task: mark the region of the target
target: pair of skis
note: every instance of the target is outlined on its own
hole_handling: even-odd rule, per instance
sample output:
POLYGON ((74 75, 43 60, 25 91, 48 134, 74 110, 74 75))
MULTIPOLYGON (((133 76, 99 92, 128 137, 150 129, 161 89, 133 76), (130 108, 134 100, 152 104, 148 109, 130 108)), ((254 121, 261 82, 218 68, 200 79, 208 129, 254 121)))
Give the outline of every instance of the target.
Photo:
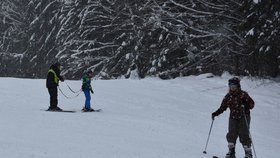
MULTIPOLYGON (((53 112, 60 112, 73 113, 77 112, 79 111, 71 110, 60 110, 62 111, 58 110, 46 110, 44 111, 53 112)), ((81 112, 86 112, 84 113, 91 112, 99 112, 103 111, 100 109, 96 109, 98 110, 88 111, 81 110, 81 112)))

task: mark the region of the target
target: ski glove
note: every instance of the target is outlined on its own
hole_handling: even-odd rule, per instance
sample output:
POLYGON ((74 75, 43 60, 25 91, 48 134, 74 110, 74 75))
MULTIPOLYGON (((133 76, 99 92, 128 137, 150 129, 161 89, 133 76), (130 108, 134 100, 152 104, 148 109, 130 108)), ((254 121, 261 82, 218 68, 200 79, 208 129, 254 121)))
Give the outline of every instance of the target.
POLYGON ((212 113, 212 119, 213 121, 215 117, 219 115, 217 112, 218 111, 212 113))
POLYGON ((94 93, 94 92, 91 88, 90 90, 93 95, 94 93))

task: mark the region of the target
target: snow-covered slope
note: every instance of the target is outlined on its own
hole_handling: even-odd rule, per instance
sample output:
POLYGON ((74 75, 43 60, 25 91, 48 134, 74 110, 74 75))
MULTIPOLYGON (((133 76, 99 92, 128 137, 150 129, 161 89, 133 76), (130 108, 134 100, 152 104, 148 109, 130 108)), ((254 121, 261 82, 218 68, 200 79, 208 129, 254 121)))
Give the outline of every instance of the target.
MULTIPOLYGON (((228 111, 224 113, 215 119, 206 155, 202 153, 204 149, 211 122, 211 113, 217 109, 227 91, 227 80, 231 77, 226 74, 222 77, 206 78, 207 74, 171 80, 160 80, 155 78, 140 80, 93 80, 94 94, 92 98, 93 108, 103 108, 101 113, 83 113, 79 111, 85 102, 83 94, 73 99, 66 99, 60 92, 59 101, 60 107, 66 110, 77 110, 77 113, 60 113, 46 112, 42 110, 48 108, 49 98, 45 84, 45 80, 6 78, 0 78, 0 156, 8 158, 127 158, 209 158, 214 155, 223 156, 227 151, 227 143, 225 137, 227 131, 228 111)), ((241 82, 243 89, 247 91, 255 101, 256 105, 252 112, 251 133, 258 158, 279 158, 277 151, 280 146, 280 85, 271 81, 252 81, 244 78, 241 82)), ((67 81, 59 85, 61 89, 67 96, 74 96, 68 88, 66 82, 73 90, 79 90, 82 81, 67 81)), ((240 158, 244 156, 243 149, 238 141, 236 157, 240 158)))

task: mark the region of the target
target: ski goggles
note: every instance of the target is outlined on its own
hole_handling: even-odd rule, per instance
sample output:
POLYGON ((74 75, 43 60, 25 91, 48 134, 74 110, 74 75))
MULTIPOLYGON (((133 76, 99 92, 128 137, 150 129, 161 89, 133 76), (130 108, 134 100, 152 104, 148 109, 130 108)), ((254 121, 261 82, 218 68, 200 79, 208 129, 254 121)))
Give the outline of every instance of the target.
POLYGON ((240 87, 236 84, 229 84, 229 88, 237 88, 240 87))

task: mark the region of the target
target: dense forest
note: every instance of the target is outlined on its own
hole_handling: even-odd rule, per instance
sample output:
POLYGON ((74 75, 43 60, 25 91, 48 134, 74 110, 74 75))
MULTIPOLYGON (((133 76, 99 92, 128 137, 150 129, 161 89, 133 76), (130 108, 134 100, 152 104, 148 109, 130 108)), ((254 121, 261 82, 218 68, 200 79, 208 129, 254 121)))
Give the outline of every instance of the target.
POLYGON ((155 76, 165 79, 204 73, 211 73, 219 75, 226 71, 235 75, 266 77, 276 77, 280 75, 280 0, 0 0, 0 76, 6 76, 36 78, 45 78, 47 70, 52 63, 59 61, 63 65, 62 72, 68 79, 79 79, 85 71, 92 70, 96 78, 103 79, 128 78, 144 78, 148 76, 155 76))

